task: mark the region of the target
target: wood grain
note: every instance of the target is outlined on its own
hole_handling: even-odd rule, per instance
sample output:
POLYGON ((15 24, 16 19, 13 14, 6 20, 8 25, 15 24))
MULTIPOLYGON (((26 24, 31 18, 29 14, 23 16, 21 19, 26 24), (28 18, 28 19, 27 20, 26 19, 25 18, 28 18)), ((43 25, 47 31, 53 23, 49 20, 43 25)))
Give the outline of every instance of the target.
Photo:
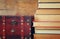
MULTIPOLYGON (((5 0, 5 2, 0 4, 1 5, 0 8, 6 8, 7 10, 6 9, 5 13, 0 13, 0 15, 15 15, 19 16, 24 15, 28 15, 29 16, 34 15, 37 8, 37 0, 5 0), (4 5, 5 3, 5 7, 4 5), (6 12, 7 12, 8 13, 6 13, 6 12)), ((2 10, 3 12, 5 11, 3 10, 2 10)))
POLYGON ((18 1, 18 5, 17 3, 18 9, 18 15, 34 15, 37 8, 37 0, 22 0, 18 1))

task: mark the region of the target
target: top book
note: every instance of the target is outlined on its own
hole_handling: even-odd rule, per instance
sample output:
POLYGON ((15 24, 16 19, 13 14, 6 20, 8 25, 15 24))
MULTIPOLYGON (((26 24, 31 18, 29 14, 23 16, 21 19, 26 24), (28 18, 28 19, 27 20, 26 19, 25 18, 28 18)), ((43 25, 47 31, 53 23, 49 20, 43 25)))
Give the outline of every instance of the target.
POLYGON ((54 14, 52 15, 56 14, 54 15, 59 14, 60 14, 60 9, 40 9, 36 10, 36 13, 34 14, 54 14))
POLYGON ((38 2, 60 2, 60 0, 38 0, 38 2))

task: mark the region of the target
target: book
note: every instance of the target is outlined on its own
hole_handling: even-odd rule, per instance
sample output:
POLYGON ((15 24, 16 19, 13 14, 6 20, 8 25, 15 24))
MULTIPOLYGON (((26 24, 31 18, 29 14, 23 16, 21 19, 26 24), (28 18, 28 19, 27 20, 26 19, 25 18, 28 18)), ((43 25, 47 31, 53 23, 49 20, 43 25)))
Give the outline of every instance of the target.
POLYGON ((38 0, 38 2, 60 2, 60 0, 38 0))
POLYGON ((60 39, 60 35, 58 34, 34 34, 34 39, 60 39))
POLYGON ((60 30, 43 30, 37 29, 39 30, 35 29, 35 33, 38 34, 60 34, 60 30))
POLYGON ((40 9, 36 10, 36 13, 34 14, 60 14, 60 9, 40 9))
POLYGON ((60 28, 60 26, 35 26, 35 29, 44 29, 53 30, 51 29, 55 30, 53 29, 59 30, 60 28))
POLYGON ((44 21, 50 21, 54 22, 52 21, 60 22, 60 15, 34 15, 35 19, 35 21, 41 21, 39 22, 44 21))
POLYGON ((38 3, 38 8, 60 8, 60 3, 38 3))
POLYGON ((45 27, 51 26, 49 27, 55 26, 53 27, 57 26, 60 27, 60 22, 33 22, 34 24, 33 23, 34 28, 36 26, 47 26, 45 27))

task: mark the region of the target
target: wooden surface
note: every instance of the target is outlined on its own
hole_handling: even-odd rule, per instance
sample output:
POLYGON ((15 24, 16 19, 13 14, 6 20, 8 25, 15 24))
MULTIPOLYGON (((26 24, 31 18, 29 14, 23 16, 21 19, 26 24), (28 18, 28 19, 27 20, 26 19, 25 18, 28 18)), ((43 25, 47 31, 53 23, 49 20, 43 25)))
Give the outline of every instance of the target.
POLYGON ((38 8, 60 8, 60 3, 38 3, 38 8))
POLYGON ((34 34, 34 39, 60 39, 60 35, 55 35, 43 34, 34 34))
POLYGON ((38 0, 38 2, 60 2, 60 0, 38 0))
MULTIPOLYGON (((1 6, 0 6, 0 10, 1 12, 0 15, 29 15, 29 16, 34 15, 35 12, 37 8, 37 0, 5 0, 4 3, 0 3, 1 6), (6 9, 4 10, 4 8, 6 9), (1 8, 3 8, 1 9, 1 8), (4 11, 6 11, 4 12, 4 11), (5 4, 5 5, 4 4, 5 4), (3 9, 3 10, 2 10, 3 9), (3 11, 3 12, 2 11, 3 11)), ((3 1, 3 0, 0 1, 3 1)))
POLYGON ((36 14, 60 14, 60 9, 38 9, 37 11, 36 9, 36 14))
POLYGON ((37 0, 22 0, 18 1, 18 5, 17 3, 18 9, 18 15, 34 15, 36 11, 37 7, 37 0))

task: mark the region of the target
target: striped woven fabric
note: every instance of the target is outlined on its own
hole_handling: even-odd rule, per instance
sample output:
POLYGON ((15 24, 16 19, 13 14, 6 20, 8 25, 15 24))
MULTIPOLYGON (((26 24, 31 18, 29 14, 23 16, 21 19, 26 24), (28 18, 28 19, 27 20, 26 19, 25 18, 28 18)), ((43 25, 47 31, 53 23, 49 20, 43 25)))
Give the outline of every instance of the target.
POLYGON ((3 39, 31 39, 31 35, 32 35, 31 31, 32 25, 32 16, 0 16, 0 38, 3 39))

